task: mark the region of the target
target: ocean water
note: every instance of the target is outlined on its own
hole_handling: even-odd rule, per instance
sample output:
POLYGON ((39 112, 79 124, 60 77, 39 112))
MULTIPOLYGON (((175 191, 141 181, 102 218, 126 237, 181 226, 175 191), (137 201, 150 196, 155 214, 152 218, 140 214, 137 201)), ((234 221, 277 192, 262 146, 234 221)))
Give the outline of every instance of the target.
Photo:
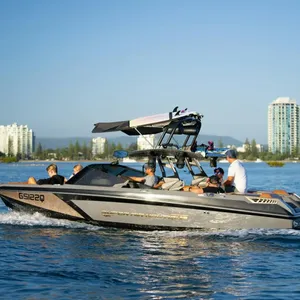
MULTIPOLYGON (((161 231, 149 232, 124 230, 100 227, 64 220, 49 219, 40 214, 30 215, 9 211, 0 200, 0 277, 1 299, 154 299, 300 299, 300 231, 290 230, 239 230, 176 232, 161 231)), ((263 163, 246 163, 250 188, 269 189, 284 189, 300 194, 299 176, 300 172, 300 164, 290 163, 281 168, 272 168, 263 163)), ((45 169, 48 163, 30 163, 0 164, 0 183, 11 181, 25 181, 31 174, 41 179, 47 175, 45 169)), ((58 163, 61 175, 68 176, 72 173, 73 163, 58 163)), ((227 172, 228 164, 219 164, 227 172)), ((187 178, 186 172, 182 169, 181 174, 183 178, 187 178)))

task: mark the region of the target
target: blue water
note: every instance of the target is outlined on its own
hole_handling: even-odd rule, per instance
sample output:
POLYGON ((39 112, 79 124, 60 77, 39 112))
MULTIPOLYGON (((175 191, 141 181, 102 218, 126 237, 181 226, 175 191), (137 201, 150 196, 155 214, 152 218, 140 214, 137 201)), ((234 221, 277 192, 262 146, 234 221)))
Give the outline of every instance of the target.
MULTIPOLYGON (((1 299, 228 299, 300 299, 300 231, 288 230, 238 230, 178 232, 152 232, 132 231, 99 227, 63 220, 49 219, 39 214, 29 215, 9 211, 0 200, 0 277, 1 299)), ((287 164, 281 168, 272 168, 263 163, 246 163, 250 188, 269 189, 283 189, 300 193, 299 175, 300 171, 300 164, 287 164)), ((11 181, 25 181, 31 174, 41 179, 47 175, 45 169, 48 163, 32 163, 0 164, 0 183, 11 181)), ((67 176, 71 175, 73 163, 59 163, 60 174, 67 176)), ((182 176, 188 181, 187 173, 182 169, 182 176)), ((228 164, 220 164, 227 173, 228 164)))

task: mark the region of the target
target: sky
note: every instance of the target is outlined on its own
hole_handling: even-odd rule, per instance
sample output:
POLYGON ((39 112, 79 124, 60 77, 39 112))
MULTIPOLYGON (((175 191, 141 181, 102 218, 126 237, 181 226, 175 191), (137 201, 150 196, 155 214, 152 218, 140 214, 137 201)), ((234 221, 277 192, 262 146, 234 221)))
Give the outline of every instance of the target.
POLYGON ((177 106, 204 114, 202 129, 202 134, 227 135, 242 141, 255 139, 257 143, 267 143, 267 106, 278 97, 284 96, 294 98, 300 105, 300 17, 300 0, 253 0, 249 1, 219 0, 81 0, 0 0, 0 88, 1 110, 0 125, 8 125, 15 122, 21 125, 28 125, 38 137, 97 137, 91 133, 94 123, 127 120, 171 111, 177 106))

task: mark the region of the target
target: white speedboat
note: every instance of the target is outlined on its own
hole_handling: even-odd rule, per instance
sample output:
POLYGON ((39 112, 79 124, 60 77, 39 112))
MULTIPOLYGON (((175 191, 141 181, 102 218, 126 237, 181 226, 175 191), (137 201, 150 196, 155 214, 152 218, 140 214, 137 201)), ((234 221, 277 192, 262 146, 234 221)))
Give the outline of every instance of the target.
MULTIPOLYGON (((180 190, 185 184, 179 175, 178 169, 184 168, 189 172, 193 185, 201 182, 207 175, 199 161, 207 157, 214 167, 220 155, 210 150, 199 153, 192 152, 190 147, 195 143, 201 128, 202 116, 196 112, 175 109, 170 113, 131 120, 119 122, 96 124, 93 132, 103 132, 120 131, 130 135, 161 133, 157 144, 152 149, 132 152, 128 157, 135 158, 147 158, 148 164, 152 165, 161 171, 164 183, 160 189, 154 189, 127 179, 130 176, 143 176, 143 170, 120 164, 118 160, 108 163, 101 163, 88 165, 63 185, 46 185, 4 184, 0 185, 0 195, 6 206, 12 209, 29 212, 40 212, 48 216, 86 222, 106 226, 150 230, 219 229, 262 228, 287 228, 300 229, 300 198, 295 194, 282 190, 260 191, 254 191, 243 194, 228 193, 218 194, 209 193, 197 194, 180 190), (185 137, 183 142, 180 146, 175 141, 179 135, 185 137), (166 165, 174 172, 166 172, 166 165)), ((124 151, 119 151, 115 153, 117 159, 123 158, 128 154, 124 151)))

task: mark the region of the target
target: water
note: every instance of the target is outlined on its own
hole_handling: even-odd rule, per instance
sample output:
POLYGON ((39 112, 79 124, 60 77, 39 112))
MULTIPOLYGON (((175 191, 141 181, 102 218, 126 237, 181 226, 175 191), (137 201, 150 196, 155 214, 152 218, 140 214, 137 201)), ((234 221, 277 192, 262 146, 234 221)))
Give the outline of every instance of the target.
MULTIPOLYGON (((1 299, 166 299, 295 299, 300 297, 300 231, 288 230, 242 230, 175 232, 152 232, 132 231, 99 227, 63 220, 50 219, 38 214, 30 215, 9 211, 0 201, 0 242, 1 246, 0 273, 1 299)), ((271 168, 263 163, 246 163, 248 173, 250 188, 283 189, 300 193, 299 176, 300 164, 287 164, 282 168, 271 168)), ((25 181, 31 175, 41 178, 45 177, 47 163, 18 163, 16 164, 0 164, 0 182, 17 181, 25 181)), ((72 172, 73 163, 59 163, 60 174, 68 177, 72 172)), ((227 172, 228 164, 219 164, 227 172)), ((188 180, 184 169, 181 175, 188 180)))

